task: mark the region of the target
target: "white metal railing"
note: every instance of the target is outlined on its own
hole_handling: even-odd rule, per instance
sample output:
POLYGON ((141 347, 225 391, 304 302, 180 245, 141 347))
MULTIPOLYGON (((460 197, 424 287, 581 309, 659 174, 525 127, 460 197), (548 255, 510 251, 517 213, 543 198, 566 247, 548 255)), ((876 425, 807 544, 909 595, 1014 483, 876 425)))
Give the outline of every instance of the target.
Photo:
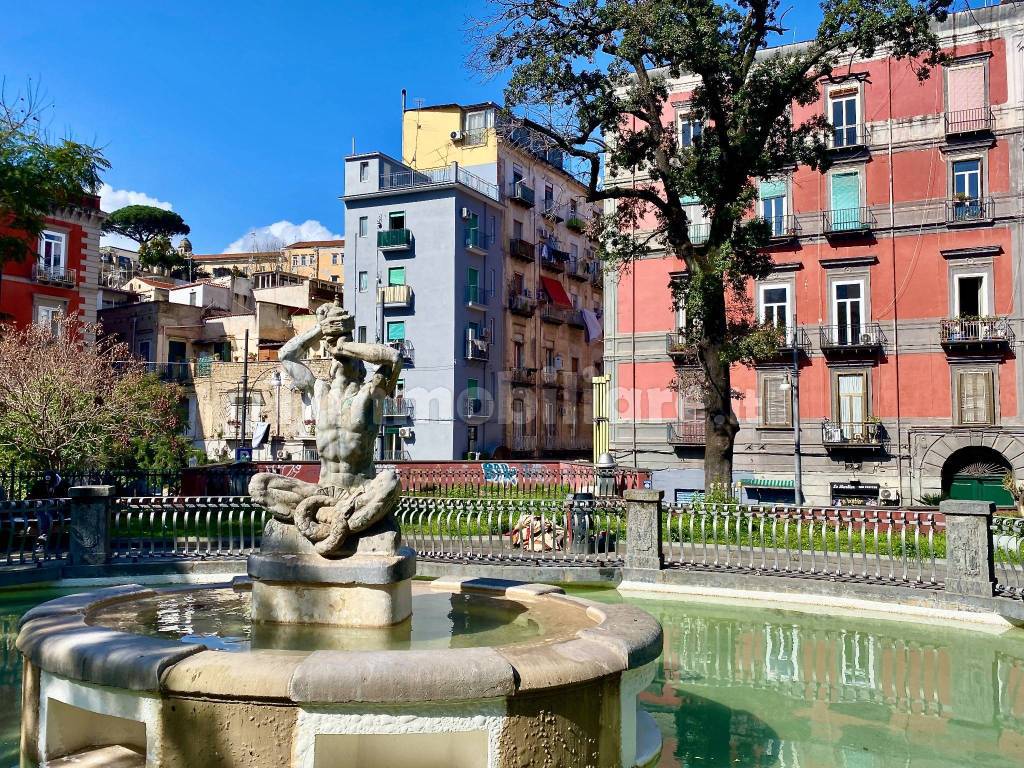
POLYGON ((77 277, 76 270, 59 267, 49 266, 37 261, 33 266, 32 271, 32 279, 36 282, 71 286, 75 285, 77 277))
POLYGON ((933 512, 898 509, 768 506, 753 506, 699 502, 685 505, 670 505, 666 508, 664 532, 666 559, 671 564, 772 574, 821 576, 924 586, 940 585, 944 578, 945 541, 945 519, 933 512))
POLYGON ((499 190, 497 186, 464 169, 455 162, 450 165, 437 168, 416 170, 409 169, 383 174, 379 177, 379 186, 381 190, 411 188, 441 184, 458 183, 468 187, 494 200, 500 200, 499 190))

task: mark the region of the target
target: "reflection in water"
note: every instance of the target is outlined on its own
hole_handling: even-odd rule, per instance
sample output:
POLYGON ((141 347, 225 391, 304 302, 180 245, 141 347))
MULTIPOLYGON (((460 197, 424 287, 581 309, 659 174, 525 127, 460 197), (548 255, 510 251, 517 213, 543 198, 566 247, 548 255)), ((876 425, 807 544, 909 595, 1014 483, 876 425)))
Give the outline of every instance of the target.
MULTIPOLYGON (((661 727, 666 742, 660 768, 1001 768, 1024 765, 1024 631, 1015 631, 999 637, 923 625, 811 616, 772 610, 665 601, 635 601, 663 621, 666 646, 655 682, 641 698, 661 727)), ((29 607, 67 592, 37 591, 4 594, 0 609, 0 630, 3 634, 0 673, 0 768, 17 766, 21 666, 14 644, 18 617, 29 607)), ((224 643, 249 642, 245 621, 238 627, 203 623, 203 616, 219 623, 248 603, 235 597, 220 604, 184 600, 153 608, 147 619, 179 635, 214 631, 224 643)), ((501 623, 522 621, 527 614, 513 617, 474 608, 464 596, 439 595, 425 639, 432 635, 467 639, 505 631, 501 623)), ((616 592, 578 592, 598 600, 620 601, 616 592)), ((542 621, 560 623, 557 614, 542 621)), ((414 622, 408 641, 418 632, 414 622)))

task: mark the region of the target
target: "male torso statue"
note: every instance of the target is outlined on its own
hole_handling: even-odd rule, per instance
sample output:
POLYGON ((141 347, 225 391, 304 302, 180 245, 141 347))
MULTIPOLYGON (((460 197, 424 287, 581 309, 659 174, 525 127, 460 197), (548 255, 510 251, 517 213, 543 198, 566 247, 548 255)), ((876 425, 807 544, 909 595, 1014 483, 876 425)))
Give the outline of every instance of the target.
POLYGON ((326 557, 338 557, 347 537, 365 531, 394 513, 401 487, 393 469, 376 474, 373 460, 380 400, 393 394, 401 371, 401 358, 397 350, 383 345, 352 342, 354 319, 336 303, 322 306, 317 313, 318 325, 284 344, 278 357, 294 386, 316 401, 316 440, 322 466, 318 485, 270 473, 255 474, 249 485, 250 495, 282 522, 292 522, 304 537, 313 543, 317 552, 326 557), (318 379, 303 361, 307 351, 323 340, 329 344, 332 361, 327 379, 318 379), (367 381, 364 362, 378 366, 374 375, 367 381))

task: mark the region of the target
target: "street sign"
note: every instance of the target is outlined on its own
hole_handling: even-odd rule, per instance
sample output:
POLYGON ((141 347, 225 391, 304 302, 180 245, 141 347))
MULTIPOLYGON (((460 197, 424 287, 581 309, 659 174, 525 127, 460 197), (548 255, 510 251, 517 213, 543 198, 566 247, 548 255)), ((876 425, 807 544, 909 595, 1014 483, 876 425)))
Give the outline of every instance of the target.
POLYGON ((252 448, 248 447, 239 447, 235 449, 235 463, 247 463, 252 461, 252 448))

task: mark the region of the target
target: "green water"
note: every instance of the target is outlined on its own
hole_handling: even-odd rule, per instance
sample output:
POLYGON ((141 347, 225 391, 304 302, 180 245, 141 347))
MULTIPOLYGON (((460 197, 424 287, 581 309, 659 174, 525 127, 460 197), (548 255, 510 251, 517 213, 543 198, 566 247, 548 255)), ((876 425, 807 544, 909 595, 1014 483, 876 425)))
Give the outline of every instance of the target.
MULTIPOLYGON (((661 768, 942 768, 1024 766, 1024 630, 998 636, 918 624, 806 615, 775 610, 665 601, 630 600, 657 616, 665 628, 665 649, 654 684, 642 696, 643 705, 655 718, 665 738, 661 768)), ((69 591, 3 592, 0 607, 4 636, 0 681, 0 767, 17 765, 20 673, 14 644, 17 618, 31 606, 69 591)), ((621 601, 614 591, 572 590, 576 594, 603 601, 621 601)), ((169 612, 165 629, 182 634, 197 626, 180 624, 172 630, 169 612)), ((479 623, 481 634, 504 625, 492 614, 490 629, 479 623)), ((219 627, 219 638, 250 642, 219 627)))

